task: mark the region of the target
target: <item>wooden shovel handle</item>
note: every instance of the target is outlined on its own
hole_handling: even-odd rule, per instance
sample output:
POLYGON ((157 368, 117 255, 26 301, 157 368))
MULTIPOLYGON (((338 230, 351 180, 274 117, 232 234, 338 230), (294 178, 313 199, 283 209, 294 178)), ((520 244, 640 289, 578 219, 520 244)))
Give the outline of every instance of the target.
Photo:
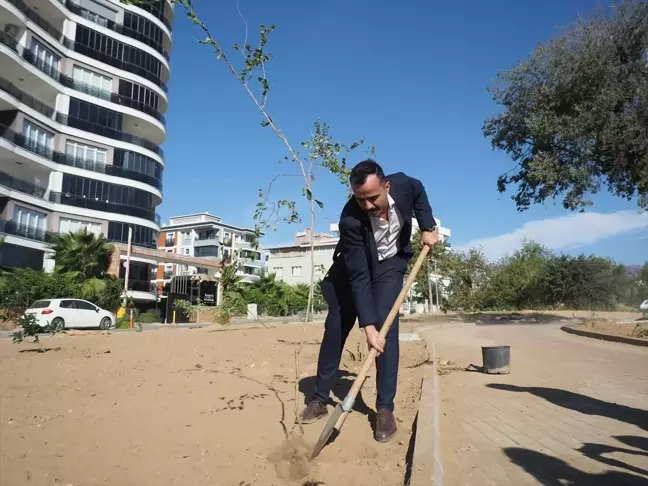
MULTIPOLYGON (((424 245, 419 256, 416 261, 402 289, 393 305, 391 310, 384 322, 379 334, 379 338, 385 338, 411 286, 415 279, 422 264, 430 250, 430 246, 424 245)), ((377 351, 372 347, 347 396, 354 400, 361 388, 368 372, 376 358, 377 351)))

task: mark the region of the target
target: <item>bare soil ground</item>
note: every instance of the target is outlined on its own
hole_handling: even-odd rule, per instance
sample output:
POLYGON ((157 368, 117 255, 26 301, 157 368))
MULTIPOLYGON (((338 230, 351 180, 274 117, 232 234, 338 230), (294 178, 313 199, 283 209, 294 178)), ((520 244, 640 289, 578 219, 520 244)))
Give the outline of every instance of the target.
MULTIPOLYGON (((406 472, 406 457, 420 392, 421 368, 414 366, 428 358, 422 342, 401 342, 401 368, 396 408, 400 431, 388 445, 374 442, 371 427, 375 398, 375 373, 370 376, 339 437, 326 447, 313 463, 286 461, 293 449, 285 447, 285 433, 294 427, 294 343, 304 337, 306 344, 301 355, 299 409, 311 391, 322 330, 320 326, 283 325, 268 329, 215 330, 195 329, 57 336, 41 340, 51 350, 45 353, 29 352, 39 346, 29 344, 13 345, 9 339, 0 340, 0 482, 3 486, 26 485, 154 485, 158 486, 206 484, 223 486, 308 485, 401 485, 406 472)), ((345 396, 361 363, 346 352, 335 396, 345 396)), ((304 450, 310 450, 320 433, 325 421, 306 426, 304 450)), ((357 355, 360 331, 354 330, 346 347, 357 355)))
POLYGON ((629 337, 639 339, 648 340, 648 321, 632 322, 625 322, 621 323, 614 321, 589 321, 573 326, 578 329, 595 332, 613 336, 629 337))

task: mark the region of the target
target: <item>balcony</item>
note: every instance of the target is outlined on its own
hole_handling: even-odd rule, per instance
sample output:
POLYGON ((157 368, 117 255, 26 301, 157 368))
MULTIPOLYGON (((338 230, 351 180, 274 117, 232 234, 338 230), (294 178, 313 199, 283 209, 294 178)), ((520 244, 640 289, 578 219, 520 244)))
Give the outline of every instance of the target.
POLYGON ((104 100, 112 102, 119 105, 135 109, 151 116, 158 120, 164 125, 166 125, 166 119, 161 113, 154 108, 140 101, 112 92, 95 87, 61 74, 61 77, 66 79, 61 80, 61 84, 76 90, 104 100))
POLYGON ((194 241, 194 246, 197 247, 204 247, 209 246, 218 247, 219 243, 218 239, 216 235, 212 236, 214 237, 198 238, 194 241))
POLYGON ((162 190, 162 181, 154 177, 138 172, 107 164, 100 163, 85 159, 79 158, 60 152, 55 151, 51 148, 27 138, 23 135, 12 130, 4 125, 0 125, 0 137, 15 145, 47 159, 60 164, 114 176, 142 182, 162 190))
POLYGON ((47 188, 40 186, 34 184, 12 176, 3 172, 0 172, 0 185, 16 191, 30 195, 39 198, 44 198, 47 188))
POLYGON ((175 246, 175 238, 169 238, 165 239, 165 247, 171 247, 175 246))
POLYGON ((2 31, 0 31, 0 43, 4 44, 5 45, 17 53, 18 53, 18 42, 12 37, 8 35, 2 31))
POLYGON ((162 44, 136 30, 117 23, 113 21, 97 15, 83 8, 69 0, 65 0, 64 6, 73 13, 104 27, 126 36, 137 40, 151 47, 164 56, 167 61, 170 59, 169 53, 165 49, 162 44))
POLYGON ((219 258, 219 250, 218 246, 204 246, 200 247, 196 247, 194 250, 194 256, 198 258, 212 258, 216 259, 219 258))
POLYGON ((0 90, 4 91, 19 101, 49 118, 52 118, 54 114, 54 109, 46 104, 38 100, 32 96, 22 91, 7 80, 0 77, 0 90))
POLYGON ((7 220, 0 220, 0 234, 12 235, 38 241, 45 242, 51 241, 52 233, 46 230, 27 225, 17 224, 15 222, 7 220))
POLYGON ((103 201, 75 195, 64 194, 52 191, 49 198, 50 202, 69 205, 77 207, 132 216, 153 221, 160 226, 162 218, 152 209, 145 208, 124 204, 103 201))
POLYGON ((99 135, 140 146, 149 150, 163 157, 164 153, 161 147, 154 143, 141 137, 126 133, 120 130, 108 127, 79 118, 70 116, 60 113, 56 113, 56 121, 67 126, 90 132, 99 135))
MULTIPOLYGON (((89 95, 124 106, 132 108, 147 114, 159 120, 162 124, 166 125, 166 119, 158 110, 138 100, 121 95, 113 92, 107 91, 74 79, 62 73, 57 69, 52 66, 45 63, 34 55, 31 49, 24 48, 21 56, 28 62, 47 75, 64 86, 89 95)), ((13 39, 0 31, 0 42, 4 43, 18 53, 15 41, 11 46, 13 39)))
POLYGON ((163 279, 165 280, 169 280, 172 279, 173 275, 173 271, 165 271, 163 275, 163 279))
POLYGON ((141 3, 138 7, 145 11, 149 13, 162 22, 169 30, 171 33, 172 29, 171 23, 166 17, 164 11, 166 7, 165 2, 161 2, 163 6, 161 8, 154 3, 141 3))
POLYGON ((58 41, 63 37, 61 32, 54 27, 36 12, 21 0, 6 0, 13 5, 32 21, 34 23, 49 34, 52 37, 58 41))
MULTIPOLYGON (((164 92, 168 92, 168 88, 159 75, 145 68, 123 60, 114 56, 106 54, 98 50, 75 41, 64 36, 62 44, 67 48, 98 61, 114 67, 140 76, 152 82, 161 88, 164 92)), ((148 55, 151 55, 140 50, 138 51, 148 55)))
POLYGON ((151 281, 145 280, 129 280, 127 286, 128 290, 146 292, 152 292, 157 293, 157 285, 151 281))

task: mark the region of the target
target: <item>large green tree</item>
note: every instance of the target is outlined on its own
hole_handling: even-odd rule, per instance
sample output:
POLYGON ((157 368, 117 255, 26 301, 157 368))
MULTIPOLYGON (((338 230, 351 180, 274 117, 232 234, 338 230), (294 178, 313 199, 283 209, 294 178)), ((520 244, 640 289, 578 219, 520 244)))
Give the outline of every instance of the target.
POLYGON ((509 70, 499 72, 497 82, 488 89, 504 111, 484 122, 483 132, 491 141, 493 147, 507 152, 516 163, 515 167, 498 178, 498 191, 505 192, 510 184, 517 189, 513 197, 518 210, 526 210, 531 204, 561 197, 564 208, 581 210, 592 204, 589 196, 606 186, 611 193, 627 199, 637 197, 639 206, 648 209, 648 19, 648 3, 637 0, 627 0, 604 11, 600 11, 588 20, 578 22, 561 36, 537 47, 528 58, 509 70))

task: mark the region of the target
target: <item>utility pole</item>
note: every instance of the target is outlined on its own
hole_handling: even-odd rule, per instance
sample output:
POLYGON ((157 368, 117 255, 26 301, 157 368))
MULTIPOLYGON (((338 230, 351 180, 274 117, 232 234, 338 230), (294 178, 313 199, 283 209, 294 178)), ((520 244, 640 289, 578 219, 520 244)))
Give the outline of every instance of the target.
POLYGON ((129 226, 126 262, 125 276, 124 285, 124 293, 123 306, 125 309, 127 299, 128 285, 130 265, 131 250, 132 234, 132 228, 133 227, 129 226))

